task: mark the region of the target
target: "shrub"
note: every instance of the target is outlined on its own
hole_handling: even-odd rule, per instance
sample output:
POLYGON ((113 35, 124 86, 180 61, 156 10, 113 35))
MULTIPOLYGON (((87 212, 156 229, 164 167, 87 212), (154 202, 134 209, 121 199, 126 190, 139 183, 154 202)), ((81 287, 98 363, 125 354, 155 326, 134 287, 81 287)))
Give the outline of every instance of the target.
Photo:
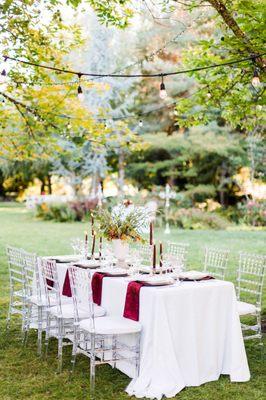
POLYGON ((260 201, 262 202, 251 201, 251 200, 246 203, 239 203, 237 208, 238 210, 239 218, 239 222, 241 222, 254 226, 265 226, 266 216, 266 202, 260 201))
POLYGON ((169 221, 175 225, 181 228, 186 229, 225 229, 230 224, 227 220, 217 214, 200 210, 201 209, 194 208, 184 209, 186 208, 181 208, 174 211, 170 211, 169 216, 169 221))
POLYGON ((36 216, 44 220, 54 220, 58 222, 62 222, 81 221, 85 219, 91 209, 94 209, 97 204, 97 199, 80 201, 75 201, 68 203, 52 203, 50 204, 44 203, 37 205, 36 210, 36 216))
POLYGON ((97 205, 97 199, 93 199, 91 200, 79 201, 77 200, 70 203, 69 205, 72 211, 74 212, 76 221, 81 221, 89 214, 90 210, 94 209, 97 205))

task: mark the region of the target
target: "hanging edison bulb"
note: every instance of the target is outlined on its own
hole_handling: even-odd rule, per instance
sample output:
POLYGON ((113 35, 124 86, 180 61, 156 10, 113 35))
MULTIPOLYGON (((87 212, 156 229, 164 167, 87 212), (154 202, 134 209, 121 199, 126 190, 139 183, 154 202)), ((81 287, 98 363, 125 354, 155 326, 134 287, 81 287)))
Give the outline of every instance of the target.
POLYGON ((161 99, 166 99, 167 97, 167 93, 163 79, 163 75, 162 77, 162 81, 160 85, 160 90, 159 95, 161 99))
POLYGON ((256 68, 255 67, 254 72, 252 80, 252 85, 255 87, 259 87, 261 82, 260 81, 259 75, 258 68, 256 68))
MULTIPOLYGON (((7 72, 6 67, 4 67, 1 72, 0 77, 0 83, 6 83, 7 81, 7 72)), ((5 56, 4 61, 5 63, 7 59, 7 58, 5 56)))
POLYGON ((83 102, 85 98, 81 85, 79 85, 78 88, 78 99, 82 102, 83 102))

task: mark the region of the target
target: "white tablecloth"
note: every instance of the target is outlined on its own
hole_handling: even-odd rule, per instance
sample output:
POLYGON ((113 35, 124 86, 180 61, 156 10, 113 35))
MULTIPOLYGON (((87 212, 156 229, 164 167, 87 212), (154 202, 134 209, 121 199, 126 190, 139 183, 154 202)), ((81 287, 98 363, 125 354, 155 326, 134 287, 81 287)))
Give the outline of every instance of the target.
MULTIPOLYGON (((138 378, 132 380, 126 390, 128 394, 143 397, 160 399, 164 395, 168 397, 173 397, 186 386, 197 386, 207 382, 219 379, 220 374, 229 375, 232 382, 243 382, 248 381, 250 377, 237 308, 234 285, 230 282, 215 280, 200 282, 183 282, 170 287, 142 287, 140 293, 140 320, 142 328, 140 373, 138 378)), ((124 278, 112 278, 103 278, 102 305, 107 311, 108 315, 123 315, 127 284, 124 278)), ((129 376, 133 377, 134 367, 124 362, 118 363, 117 367, 129 376)), ((63 283, 67 266, 58 264, 59 280, 63 283)), ((125 341, 131 340, 125 337, 125 341)))

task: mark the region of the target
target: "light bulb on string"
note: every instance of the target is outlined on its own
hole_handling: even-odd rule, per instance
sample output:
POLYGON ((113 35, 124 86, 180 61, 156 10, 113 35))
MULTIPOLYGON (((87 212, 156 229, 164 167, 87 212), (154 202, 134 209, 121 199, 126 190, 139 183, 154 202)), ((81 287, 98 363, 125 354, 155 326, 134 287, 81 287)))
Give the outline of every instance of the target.
POLYGON ((251 83, 252 81, 252 85, 255 87, 259 87, 260 85, 260 80, 259 75, 258 68, 255 68, 254 71, 253 77, 251 83))
MULTIPOLYGON (((0 79, 0 83, 6 83, 7 79, 7 71, 5 67, 4 67, 2 71, 1 72, 0 79)), ((5 63, 7 59, 7 58, 5 56, 4 61, 5 63)))
POLYGON ((72 127, 71 123, 69 120, 66 127, 69 131, 72 127))
POLYGON ((162 81, 160 85, 160 90, 159 94, 160 98, 164 100, 165 99, 167 98, 167 94, 165 86, 163 79, 163 74, 162 77, 162 81))
POLYGON ((78 97, 79 101, 83 102, 85 98, 84 95, 80 82, 80 80, 82 75, 80 74, 78 75, 79 79, 79 84, 77 92, 78 92, 78 97))
POLYGON ((139 127, 143 127, 143 121, 141 120, 139 120, 139 127))

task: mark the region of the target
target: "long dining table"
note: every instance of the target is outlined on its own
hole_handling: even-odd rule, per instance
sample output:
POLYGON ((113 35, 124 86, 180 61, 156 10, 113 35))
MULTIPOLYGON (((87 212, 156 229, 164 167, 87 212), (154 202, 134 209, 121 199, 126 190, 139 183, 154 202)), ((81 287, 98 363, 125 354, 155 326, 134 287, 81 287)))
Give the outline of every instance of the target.
MULTIPOLYGON (((214 279, 200 282, 177 282, 171 286, 151 287, 142 287, 140 293, 140 301, 139 320, 142 325, 140 371, 139 376, 134 379, 134 366, 123 361, 118 362, 116 367, 132 379, 125 391, 130 395, 134 395, 139 398, 161 399, 163 395, 169 398, 174 396, 186 387, 197 386, 219 379, 220 375, 229 375, 231 382, 245 382, 251 379, 237 309, 237 302, 234 285, 230 282, 214 279)), ((106 309, 107 315, 114 316, 123 316, 128 281, 122 277, 105 277, 103 281, 101 305, 106 309)), ((64 285, 68 264, 58 263, 57 267, 60 286, 64 285)), ((132 340, 131 336, 124 336, 123 341, 128 344, 132 340)))

